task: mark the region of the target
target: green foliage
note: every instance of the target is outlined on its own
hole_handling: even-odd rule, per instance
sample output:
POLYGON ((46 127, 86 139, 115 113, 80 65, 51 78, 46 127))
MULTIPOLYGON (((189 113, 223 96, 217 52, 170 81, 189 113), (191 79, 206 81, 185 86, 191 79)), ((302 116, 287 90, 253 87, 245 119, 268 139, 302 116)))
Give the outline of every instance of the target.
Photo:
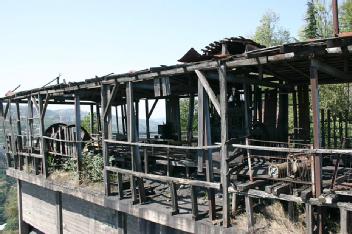
POLYGON ((76 172, 77 170, 77 165, 75 164, 77 164, 76 160, 72 157, 70 157, 66 159, 62 166, 62 168, 66 171, 71 171, 76 172))
POLYGON ((321 0, 312 0, 307 3, 306 23, 303 30, 300 33, 300 39, 302 40, 327 38, 332 36, 333 32, 332 20, 331 11, 331 7, 327 7, 325 1, 321 0))
POLYGON ((340 24, 341 28, 340 28, 342 32, 348 32, 352 31, 352 0, 345 0, 341 6, 340 17, 340 24))
MULTIPOLYGON (((188 122, 189 110, 189 99, 180 99, 180 115, 181 131, 183 132, 187 131, 188 122)), ((193 125, 192 127, 193 131, 197 131, 198 125, 198 104, 197 100, 195 100, 194 105, 194 114, 193 125)))
POLYGON ((261 20, 260 19, 260 24, 256 29, 256 31, 253 38, 252 39, 257 42, 268 47, 282 44, 287 43, 294 41, 294 40, 291 36, 289 31, 283 28, 278 26, 279 21, 279 17, 275 12, 271 11, 267 11, 263 16, 261 20))
POLYGON ((87 153, 83 155, 82 168, 82 170, 81 175, 84 180, 87 180, 91 182, 99 182, 103 181, 103 173, 104 163, 102 155, 100 154, 93 155, 92 153, 87 153))
POLYGON ((312 1, 307 2, 307 11, 305 21, 306 21, 306 25, 304 31, 304 37, 308 39, 313 39, 317 37, 317 23, 316 16, 317 12, 315 7, 313 1, 312 1))
POLYGON ((338 114, 340 112, 344 113, 345 111, 349 110, 349 105, 351 102, 351 96, 349 93, 349 89, 347 85, 345 84, 334 84, 332 85, 324 85, 320 86, 320 107, 323 109, 330 109, 332 113, 338 114))
POLYGON ((13 186, 9 191, 5 204, 5 212, 4 212, 6 220, 7 226, 6 224, 5 230, 12 231, 17 230, 18 228, 18 220, 17 193, 16 189, 13 186))
MULTIPOLYGON (((91 133, 90 122, 90 113, 89 113, 82 119, 81 123, 81 127, 82 127, 86 130, 91 134, 93 133, 91 133)), ((97 128, 97 121, 94 121, 93 126, 93 130, 94 132, 97 128)), ((93 113, 94 119, 96 119, 96 113, 93 113)))

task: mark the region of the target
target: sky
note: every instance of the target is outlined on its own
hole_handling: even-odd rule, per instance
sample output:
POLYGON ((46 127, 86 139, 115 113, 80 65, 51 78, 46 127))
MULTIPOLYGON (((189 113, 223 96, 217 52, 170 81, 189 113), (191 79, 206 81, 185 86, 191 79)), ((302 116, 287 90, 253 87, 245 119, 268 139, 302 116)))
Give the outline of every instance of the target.
POLYGON ((6 92, 21 84, 20 90, 25 90, 42 86, 59 75, 67 81, 79 81, 97 76, 101 76, 111 73, 115 74, 162 65, 173 65, 191 46, 199 50, 211 42, 225 37, 240 36, 250 37, 254 33, 262 15, 269 9, 274 11, 280 15, 280 24, 291 31, 295 37, 303 24, 306 4, 306 0, 252 0, 242 1, 236 0, 228 1, 192 0, 165 1, 159 0, 138 1, 86 0, 62 0, 58 1, 38 0, 25 1, 15 0, 0 0, 0 96, 4 96, 6 92))

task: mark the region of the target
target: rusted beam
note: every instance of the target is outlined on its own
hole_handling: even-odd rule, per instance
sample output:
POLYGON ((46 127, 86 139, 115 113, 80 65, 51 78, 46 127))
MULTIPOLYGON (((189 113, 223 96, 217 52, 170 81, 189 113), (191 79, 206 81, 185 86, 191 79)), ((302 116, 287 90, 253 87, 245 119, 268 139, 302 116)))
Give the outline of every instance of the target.
POLYGON ((336 0, 332 0, 332 4, 333 18, 334 34, 336 36, 338 36, 340 31, 339 29, 339 25, 338 10, 338 1, 336 0))

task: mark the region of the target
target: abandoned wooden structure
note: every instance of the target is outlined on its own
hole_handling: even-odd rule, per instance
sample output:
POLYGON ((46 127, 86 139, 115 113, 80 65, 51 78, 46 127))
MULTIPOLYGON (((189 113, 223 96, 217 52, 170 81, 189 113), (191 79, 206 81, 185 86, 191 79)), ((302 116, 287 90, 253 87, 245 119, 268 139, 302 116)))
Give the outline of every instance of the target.
MULTIPOLYGON (((306 204, 307 232, 322 231, 324 220, 323 209, 331 207, 340 209, 342 233, 351 233, 348 223, 352 212, 351 153, 350 145, 351 125, 350 113, 335 114, 319 108, 319 86, 352 82, 352 37, 335 37, 328 39, 287 44, 269 48, 264 48, 253 41, 242 38, 230 38, 212 43, 200 54, 191 49, 181 60, 183 64, 157 67, 130 73, 93 78, 80 82, 53 85, 27 91, 22 91, 1 99, 0 112, 6 144, 9 175, 18 178, 21 233, 26 233, 28 219, 22 217, 21 183, 33 184, 56 192, 58 197, 68 194, 113 209, 186 232, 196 232, 202 230, 214 230, 226 233, 237 228, 232 222, 236 217, 239 197, 244 197, 250 231, 253 226, 253 199, 259 198, 280 200, 288 202, 290 215, 294 216, 294 203, 306 204), (89 198, 89 190, 78 192, 61 185, 51 178, 50 159, 60 164, 71 158, 75 162, 78 178, 82 172, 85 149, 88 143, 93 145, 94 150, 100 152, 104 160, 103 176, 104 192, 98 199, 89 198), (55 104, 74 106, 76 124, 58 123, 54 126, 45 126, 46 109, 55 104), (158 102, 165 106, 165 124, 159 126, 158 134, 151 133, 150 120, 158 102), (81 129, 81 108, 84 104, 90 108, 90 129, 81 129), (187 116, 186 126, 182 126, 180 102, 187 103, 188 109, 183 115, 187 116), (145 112, 145 133, 139 126, 141 104, 145 112), (144 208, 154 212, 154 216, 135 211, 144 208), (22 105, 27 107, 25 113, 20 113, 22 105), (132 202, 127 210, 125 201, 132 202)), ((61 219, 56 229, 58 233, 64 233, 61 219)))

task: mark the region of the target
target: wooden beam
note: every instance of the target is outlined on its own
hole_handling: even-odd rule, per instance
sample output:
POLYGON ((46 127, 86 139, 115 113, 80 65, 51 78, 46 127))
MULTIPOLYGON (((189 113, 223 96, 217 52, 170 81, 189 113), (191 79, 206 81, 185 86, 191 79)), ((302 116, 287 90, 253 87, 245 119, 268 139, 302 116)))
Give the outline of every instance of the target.
MULTIPOLYGON (((45 144, 46 142, 43 137, 45 134, 45 125, 44 121, 45 115, 41 115, 39 114, 43 112, 43 99, 41 95, 38 95, 38 103, 39 101, 38 108, 38 113, 40 117, 39 120, 39 126, 40 144, 40 154, 41 154, 43 158, 42 162, 43 168, 42 167, 44 177, 48 177, 48 155, 45 144)), ((35 159, 34 159, 35 161, 37 160, 35 159)))
POLYGON ((31 96, 31 99, 37 112, 40 114, 41 113, 39 109, 39 106, 37 102, 34 97, 35 96, 31 96))
POLYGON ((153 102, 152 108, 151 108, 149 113, 148 114, 148 118, 150 118, 156 106, 156 104, 157 104, 159 99, 155 99, 154 104, 153 102))
MULTIPOLYGON (((202 85, 200 80, 198 80, 198 147, 204 146, 204 100, 205 96, 204 89, 202 85)), ((197 170, 198 174, 204 173, 203 172, 204 151, 202 150, 198 150, 197 153, 198 161, 197 165, 197 170)))
POLYGON ((103 118, 106 118, 106 116, 108 112, 111 107, 112 102, 115 98, 116 97, 119 86, 119 84, 115 84, 109 96, 109 98, 106 105, 105 109, 103 113, 103 118))
POLYGON ((218 100, 214 92, 210 86, 210 85, 207 80, 205 76, 201 71, 197 70, 195 70, 196 73, 200 82, 200 83, 207 93, 209 98, 211 101, 215 109, 220 116, 220 105, 218 100))
POLYGON ((76 148, 77 166, 79 181, 81 178, 81 176, 80 176, 82 168, 81 169, 82 161, 82 156, 81 129, 81 117, 80 102, 80 98, 78 94, 75 94, 75 103, 74 107, 75 113, 75 125, 76 129, 75 134, 76 144, 76 148))
POLYGON ((49 102, 49 97, 50 97, 48 93, 46 95, 45 101, 42 112, 39 114, 42 116, 44 116, 46 112, 49 102))
POLYGON ((229 205, 229 195, 228 191, 229 179, 227 174, 228 170, 228 165, 227 161, 228 155, 227 143, 228 139, 228 119, 227 86, 227 79, 226 68, 223 64, 218 67, 219 78, 220 84, 220 104, 221 112, 220 110, 221 122, 221 146, 222 144, 221 151, 221 180, 223 191, 223 226, 227 228, 230 224, 229 205))
POLYGON ((145 99, 145 104, 146 120, 146 135, 147 139, 150 139, 150 128, 149 113, 149 100, 147 99, 145 99))
POLYGON ((22 194, 22 181, 18 179, 17 180, 17 195, 18 213, 19 228, 18 233, 21 234, 25 234, 29 233, 29 226, 28 224, 24 222, 23 217, 23 211, 22 194))
MULTIPOLYGON (((106 167, 109 166, 108 146, 106 142, 103 140, 109 139, 109 123, 107 123, 111 120, 107 118, 102 118, 102 151, 104 163, 104 183, 105 193, 106 197, 111 195, 110 178, 110 174, 106 167)), ((101 88, 101 104, 102 112, 107 114, 106 110, 109 109, 111 112, 111 108, 107 108, 108 100, 108 94, 109 88, 110 86, 106 84, 103 84, 101 88)))
POLYGON ((245 204, 247 216, 248 224, 247 222, 248 232, 250 233, 254 233, 254 225, 255 223, 254 219, 253 206, 253 202, 251 197, 247 195, 245 195, 245 204))
POLYGON ((94 106, 92 105, 90 105, 90 134, 94 134, 94 106))
POLYGON ((334 67, 319 60, 315 59, 311 59, 311 67, 312 67, 318 70, 331 76, 342 80, 351 82, 352 80, 351 75, 352 74, 341 71, 334 67))
MULTIPOLYGON (((311 98, 312 102, 313 118, 313 145, 315 149, 319 149, 320 147, 320 121, 319 100, 318 79, 318 72, 317 70, 313 65, 310 70, 311 74, 311 80, 310 78, 311 86, 311 98)), ((318 197, 321 193, 322 186, 321 181, 321 167, 322 169, 321 159, 320 155, 315 155, 314 158, 314 168, 315 190, 315 196, 318 197)))

